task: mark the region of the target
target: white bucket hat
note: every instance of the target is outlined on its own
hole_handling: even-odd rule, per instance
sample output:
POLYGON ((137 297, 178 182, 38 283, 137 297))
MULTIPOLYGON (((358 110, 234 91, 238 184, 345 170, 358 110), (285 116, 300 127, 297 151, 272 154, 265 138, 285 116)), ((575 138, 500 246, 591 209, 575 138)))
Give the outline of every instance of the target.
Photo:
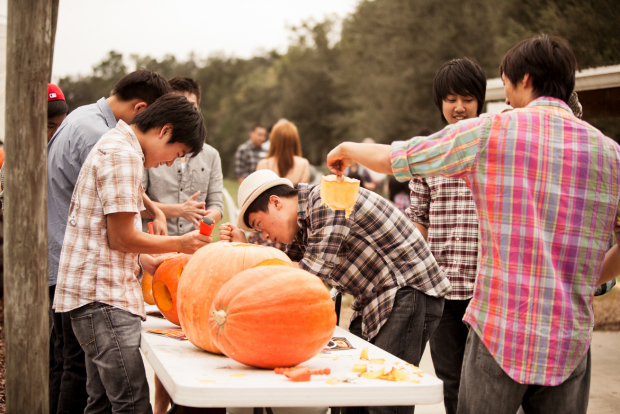
POLYGON ((258 196, 268 189, 280 185, 287 185, 294 189, 294 187, 291 181, 285 178, 281 178, 274 172, 270 170, 264 169, 255 172, 246 177, 241 184, 238 191, 238 205, 240 206, 240 210, 238 218, 238 225, 241 229, 252 232, 254 230, 245 223, 244 216, 247 209, 258 196))

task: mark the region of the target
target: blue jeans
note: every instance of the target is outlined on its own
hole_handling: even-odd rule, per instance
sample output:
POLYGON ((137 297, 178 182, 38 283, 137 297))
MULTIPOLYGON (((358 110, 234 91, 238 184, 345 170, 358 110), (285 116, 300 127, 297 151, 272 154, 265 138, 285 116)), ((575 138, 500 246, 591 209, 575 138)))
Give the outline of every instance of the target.
POLYGON ((469 328, 462 320, 470 300, 445 300, 443 314, 439 323, 430 340, 430 349, 436 376, 444 382, 444 403, 447 414, 457 414, 458 399, 461 370, 469 328))
POLYGON ((462 370, 461 383, 458 402, 458 414, 515 414, 521 405, 526 414, 560 413, 565 414, 586 414, 589 396, 591 368, 590 350, 572 373, 562 384, 555 386, 546 386, 523 384, 516 382, 506 374, 474 331, 470 329, 467 341, 462 370))
POLYGON ((93 302, 70 312, 73 329, 86 356, 88 402, 84 414, 114 412, 112 413, 151 414, 152 410, 149 399, 149 388, 139 348, 140 341, 141 321, 140 317, 118 308, 103 303, 93 302))
MULTIPOLYGON (((397 291, 393 307, 387 322, 382 326, 378 334, 373 338, 369 342, 397 357, 417 366, 418 367, 426 345, 438 325, 443 311, 444 299, 432 297, 410 287, 404 287, 397 291)), ((360 414, 364 413, 379 414, 411 414, 415 411, 413 406, 403 406, 379 407, 349 407, 343 408, 343 414, 360 414)), ((350 332, 358 336, 362 337, 362 317, 357 317, 351 324, 349 328, 350 332)))

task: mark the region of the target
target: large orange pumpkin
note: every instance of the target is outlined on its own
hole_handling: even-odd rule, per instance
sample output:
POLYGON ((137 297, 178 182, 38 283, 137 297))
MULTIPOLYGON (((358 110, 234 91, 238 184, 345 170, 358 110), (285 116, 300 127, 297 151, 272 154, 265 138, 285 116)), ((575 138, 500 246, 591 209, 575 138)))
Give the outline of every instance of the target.
POLYGON ((234 277, 223 286, 213 302, 209 324, 211 334, 219 349, 227 356, 243 364, 264 368, 288 367, 297 365, 315 356, 331 340, 336 324, 336 315, 333 302, 327 290, 319 278, 303 270, 291 267, 277 266, 266 266, 247 270, 234 277))
POLYGON ((149 272, 144 271, 141 286, 144 299, 144 302, 150 305, 154 305, 155 301, 153 297, 152 286, 153 280, 153 276, 148 273, 149 272))
POLYGON ((163 262, 158 268, 153 277, 152 287, 153 297, 156 305, 167 320, 177 325, 180 325, 177 309, 177 293, 179 281, 185 266, 193 256, 185 254, 180 254, 163 262))
POLYGON ((222 354, 212 340, 208 328, 209 311, 213 300, 220 289, 226 282, 239 273, 269 260, 277 259, 282 263, 291 264, 290 260, 286 254, 276 248, 240 243, 218 242, 206 246, 198 250, 187 264, 178 288, 178 309, 180 323, 187 337, 195 346, 210 352, 222 354))

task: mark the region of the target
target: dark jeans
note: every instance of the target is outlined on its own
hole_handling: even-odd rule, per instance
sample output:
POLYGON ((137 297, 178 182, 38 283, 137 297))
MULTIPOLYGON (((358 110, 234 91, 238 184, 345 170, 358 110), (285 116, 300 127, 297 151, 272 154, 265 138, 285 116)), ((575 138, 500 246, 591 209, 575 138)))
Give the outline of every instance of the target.
MULTIPOLYGON (((432 297, 410 287, 406 287, 398 290, 392 310, 387 321, 382 327, 377 335, 369 341, 378 347, 412 364, 419 366, 426 344, 439 323, 443 309, 444 299, 432 297)), ((415 411, 413 406, 393 406, 391 407, 349 407, 343 408, 343 414, 411 414, 415 411)), ((357 317, 351 324, 349 328, 350 332, 358 336, 362 337, 362 317, 357 317)))
POLYGON ((55 286, 51 286, 50 291, 50 312, 53 320, 53 324, 50 334, 50 365, 49 388, 50 405, 49 410, 50 414, 83 414, 87 401, 86 382, 87 378, 84 353, 74 334, 69 313, 55 313, 51 308, 54 298, 55 286))
POLYGON ((459 387, 463 360, 469 328, 462 320, 470 300, 445 300, 443 313, 440 322, 430 340, 430 349, 436 376, 444 382, 444 403, 447 414, 457 414, 459 387))
POLYGON ((515 414, 521 404, 525 414, 551 413, 574 414, 586 414, 589 395, 591 368, 590 350, 565 382, 556 386, 547 386, 520 384, 509 377, 498 364, 474 331, 470 329, 463 364, 458 409, 459 414, 515 414))
POLYGON ((84 414, 98 413, 106 413, 110 410, 115 413, 148 414, 152 413, 149 397, 149 388, 144 367, 139 348, 140 342, 141 318, 124 310, 101 303, 95 302, 74 310, 70 312, 73 329, 86 355, 88 402, 84 414))

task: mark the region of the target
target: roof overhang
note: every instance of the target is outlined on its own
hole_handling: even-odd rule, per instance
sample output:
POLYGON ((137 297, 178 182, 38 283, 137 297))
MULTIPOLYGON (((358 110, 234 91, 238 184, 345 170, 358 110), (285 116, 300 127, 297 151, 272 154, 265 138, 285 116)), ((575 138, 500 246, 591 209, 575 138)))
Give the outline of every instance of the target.
MULTIPOLYGON (((613 65, 582 70, 576 73, 575 91, 579 92, 620 87, 620 65, 613 65)), ((501 78, 495 78, 487 81, 486 102, 505 100, 504 88, 501 78)))

